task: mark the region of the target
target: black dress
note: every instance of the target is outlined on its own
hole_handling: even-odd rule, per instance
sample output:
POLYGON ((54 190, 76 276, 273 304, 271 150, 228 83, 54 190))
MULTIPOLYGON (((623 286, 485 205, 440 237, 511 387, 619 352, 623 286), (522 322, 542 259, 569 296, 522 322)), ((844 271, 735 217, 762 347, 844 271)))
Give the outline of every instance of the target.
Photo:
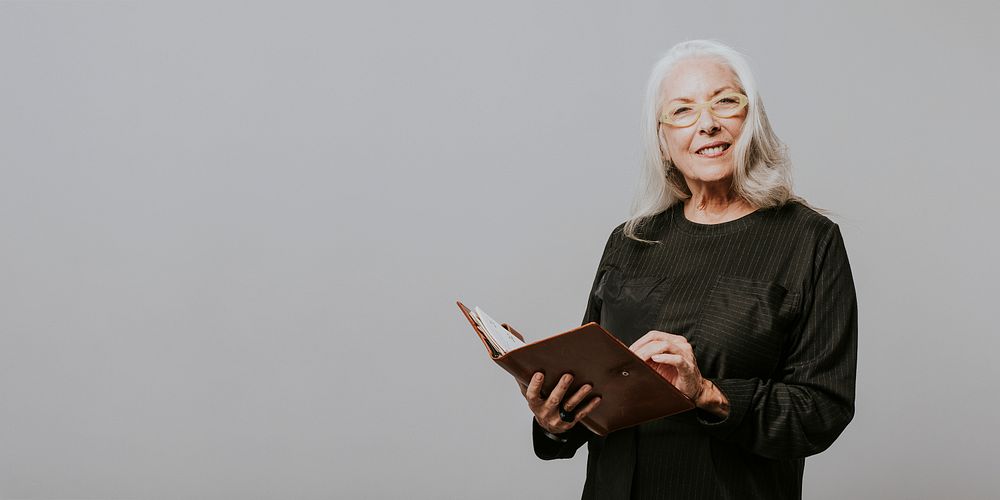
POLYGON ((804 457, 821 452, 831 445, 853 418, 857 347, 857 304, 851 271, 839 227, 827 218, 794 201, 781 207, 758 211, 726 223, 703 225, 686 220, 680 202, 654 218, 644 231, 645 239, 657 239, 660 244, 645 244, 623 237, 621 225, 609 237, 590 295, 584 322, 596 321, 628 345, 652 329, 683 335, 693 347, 700 371, 728 397, 731 413, 723 420, 698 409, 599 437, 579 425, 564 434, 565 443, 550 439, 532 418, 534 451, 542 459, 570 458, 586 442, 589 453, 583 499, 654 499, 801 498, 804 457))

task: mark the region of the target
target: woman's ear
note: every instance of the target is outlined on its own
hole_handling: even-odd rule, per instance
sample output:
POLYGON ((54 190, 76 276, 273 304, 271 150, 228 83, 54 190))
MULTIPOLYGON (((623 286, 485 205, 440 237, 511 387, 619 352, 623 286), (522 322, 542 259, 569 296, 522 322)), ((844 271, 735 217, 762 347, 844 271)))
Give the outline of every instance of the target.
POLYGON ((661 157, 663 164, 668 166, 671 164, 669 150, 667 144, 666 138, 663 133, 662 128, 658 132, 658 138, 659 148, 661 153, 661 157))

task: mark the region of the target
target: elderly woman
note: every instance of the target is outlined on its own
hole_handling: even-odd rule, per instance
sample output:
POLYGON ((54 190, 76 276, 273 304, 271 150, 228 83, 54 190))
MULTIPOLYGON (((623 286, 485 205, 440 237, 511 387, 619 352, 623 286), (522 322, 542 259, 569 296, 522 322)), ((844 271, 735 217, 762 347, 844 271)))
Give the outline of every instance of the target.
POLYGON ((597 321, 694 401, 697 409, 599 437, 577 422, 600 404, 600 388, 584 384, 575 390, 571 374, 564 374, 546 398, 540 392, 545 378, 539 372, 522 391, 533 414, 533 450, 542 459, 570 458, 586 442, 589 453, 583 498, 624 499, 801 498, 804 458, 827 449, 853 418, 857 341, 856 296, 840 228, 792 193, 789 161, 782 144, 773 132, 748 64, 738 52, 715 41, 688 41, 675 46, 655 65, 647 87, 645 129, 645 173, 632 218, 613 230, 601 258, 583 322, 597 321))

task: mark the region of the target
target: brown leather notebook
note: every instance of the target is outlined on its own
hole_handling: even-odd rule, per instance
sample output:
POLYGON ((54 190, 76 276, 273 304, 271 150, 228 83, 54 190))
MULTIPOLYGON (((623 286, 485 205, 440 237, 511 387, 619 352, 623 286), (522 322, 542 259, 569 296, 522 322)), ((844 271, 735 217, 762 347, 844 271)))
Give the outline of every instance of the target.
MULTIPOLYGON (((581 421, 588 429, 601 436, 617 430, 692 409, 695 404, 690 400, 620 341, 596 323, 591 322, 563 333, 519 347, 502 355, 493 348, 465 305, 458 300, 457 304, 484 344, 493 360, 523 385, 527 385, 534 373, 541 370, 545 375, 542 392, 545 396, 554 388, 563 373, 571 373, 574 378, 568 394, 572 394, 582 385, 591 383, 593 390, 589 398, 601 396, 602 401, 595 410, 581 421)), ((523 337, 507 324, 501 325, 522 341, 523 337)))

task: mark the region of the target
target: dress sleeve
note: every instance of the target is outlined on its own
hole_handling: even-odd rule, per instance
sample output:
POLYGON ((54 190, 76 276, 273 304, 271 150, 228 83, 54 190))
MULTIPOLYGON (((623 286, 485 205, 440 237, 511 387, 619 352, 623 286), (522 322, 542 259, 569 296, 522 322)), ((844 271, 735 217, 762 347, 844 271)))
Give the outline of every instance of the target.
MULTIPOLYGON (((584 426, 579 424, 559 436, 562 440, 558 441, 545 435, 544 431, 532 415, 532 436, 534 452, 538 458, 545 460, 572 458, 578 448, 596 435, 584 426)), ((587 307, 581 324, 600 321, 601 304, 595 293, 598 284, 605 267, 614 250, 617 237, 621 232, 623 226, 619 226, 611 233, 606 244, 588 299, 587 307)))
POLYGON ((833 225, 820 244, 813 270, 815 289, 810 302, 803 305, 803 316, 797 323, 782 370, 773 380, 757 378, 745 379, 722 378, 710 379, 728 398, 730 405, 729 415, 721 420, 702 410, 697 411, 700 425, 713 436, 739 445, 755 454, 774 459, 800 458, 818 453, 828 448, 853 418, 854 412, 858 325, 856 293, 846 251, 839 227, 833 225))

